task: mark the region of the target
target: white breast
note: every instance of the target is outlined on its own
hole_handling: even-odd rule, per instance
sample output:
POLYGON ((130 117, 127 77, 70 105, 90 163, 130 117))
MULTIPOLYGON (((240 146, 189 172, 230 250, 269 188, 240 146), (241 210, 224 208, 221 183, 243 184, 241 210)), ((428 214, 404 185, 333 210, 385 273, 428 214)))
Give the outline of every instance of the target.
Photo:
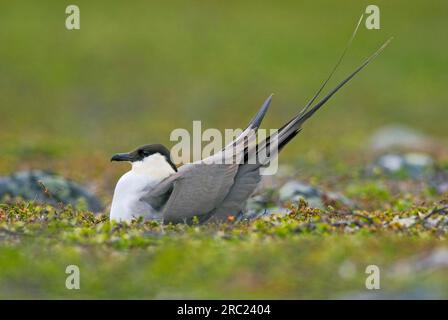
POLYGON ((129 221, 134 218, 143 217, 146 219, 156 220, 160 221, 162 218, 161 213, 156 211, 147 203, 141 200, 145 195, 161 181, 170 175, 175 172, 163 156, 157 153, 145 158, 144 161, 132 162, 132 169, 122 176, 117 183, 114 193, 110 215, 110 220, 125 221, 129 221))

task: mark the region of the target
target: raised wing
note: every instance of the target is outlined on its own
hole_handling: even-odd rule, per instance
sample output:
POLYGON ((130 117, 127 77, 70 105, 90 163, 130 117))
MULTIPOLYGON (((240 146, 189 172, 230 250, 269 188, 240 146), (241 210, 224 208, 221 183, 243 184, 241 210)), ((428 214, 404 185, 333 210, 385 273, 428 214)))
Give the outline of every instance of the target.
POLYGON ((249 144, 255 143, 257 131, 262 121, 268 110, 273 97, 272 93, 264 102, 256 114, 249 123, 245 130, 242 131, 232 142, 227 145, 219 152, 207 158, 202 160, 206 163, 234 163, 238 162, 238 156, 241 156, 244 152, 245 147, 249 144))

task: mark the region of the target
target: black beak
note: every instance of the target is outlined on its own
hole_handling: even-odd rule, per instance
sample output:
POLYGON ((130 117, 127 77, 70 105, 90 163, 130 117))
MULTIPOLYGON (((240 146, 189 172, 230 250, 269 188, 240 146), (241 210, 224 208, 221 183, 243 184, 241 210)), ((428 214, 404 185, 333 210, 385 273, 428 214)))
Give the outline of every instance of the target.
POLYGON ((132 161, 132 158, 130 153, 120 153, 113 155, 110 161, 132 161))

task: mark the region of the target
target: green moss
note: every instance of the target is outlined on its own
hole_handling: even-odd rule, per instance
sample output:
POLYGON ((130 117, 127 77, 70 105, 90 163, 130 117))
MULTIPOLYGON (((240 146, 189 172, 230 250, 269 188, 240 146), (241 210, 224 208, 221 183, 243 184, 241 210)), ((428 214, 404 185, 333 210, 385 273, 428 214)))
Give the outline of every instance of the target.
MULTIPOLYGON (((292 208, 290 215, 275 215, 250 222, 246 221, 233 224, 188 225, 172 225, 164 226, 154 222, 135 221, 131 223, 109 222, 105 216, 77 210, 70 207, 61 208, 30 203, 22 203, 14 205, 2 205, 0 213, 0 269, 0 297, 53 298, 166 298, 173 297, 196 298, 321 298, 340 297, 352 291, 364 291, 364 269, 369 263, 391 269, 402 259, 410 259, 431 249, 448 245, 445 239, 447 228, 440 225, 426 225, 423 217, 431 212, 432 206, 407 210, 401 206, 399 211, 342 213, 333 210, 326 212, 305 207, 292 208), (82 276, 82 289, 76 292, 65 289, 65 267, 71 264, 79 265, 82 276), (418 212, 422 215, 413 226, 407 227, 392 222, 395 216, 414 216, 418 212), (348 259, 355 265, 355 270, 348 278, 339 274, 342 263, 348 259)), ((386 275, 385 291, 390 292, 405 290, 415 285, 434 281, 445 275, 436 273, 422 280, 418 274, 398 279, 386 275)), ((445 280, 436 284, 444 293, 448 287, 445 280)), ((431 218, 444 218, 447 211, 441 210, 431 218)))

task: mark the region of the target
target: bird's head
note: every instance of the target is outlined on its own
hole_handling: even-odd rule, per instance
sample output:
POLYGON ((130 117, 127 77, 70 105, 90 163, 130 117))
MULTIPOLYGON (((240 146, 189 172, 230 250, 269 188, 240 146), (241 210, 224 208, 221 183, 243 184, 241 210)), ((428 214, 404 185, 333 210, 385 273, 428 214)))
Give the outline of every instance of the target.
POLYGON ((164 146, 160 144, 152 144, 150 145, 146 145, 139 147, 133 151, 126 153, 118 153, 112 156, 111 161, 126 161, 131 163, 133 167, 149 166, 154 165, 159 165, 163 163, 168 164, 174 171, 178 171, 175 165, 171 160, 170 151, 164 146))

